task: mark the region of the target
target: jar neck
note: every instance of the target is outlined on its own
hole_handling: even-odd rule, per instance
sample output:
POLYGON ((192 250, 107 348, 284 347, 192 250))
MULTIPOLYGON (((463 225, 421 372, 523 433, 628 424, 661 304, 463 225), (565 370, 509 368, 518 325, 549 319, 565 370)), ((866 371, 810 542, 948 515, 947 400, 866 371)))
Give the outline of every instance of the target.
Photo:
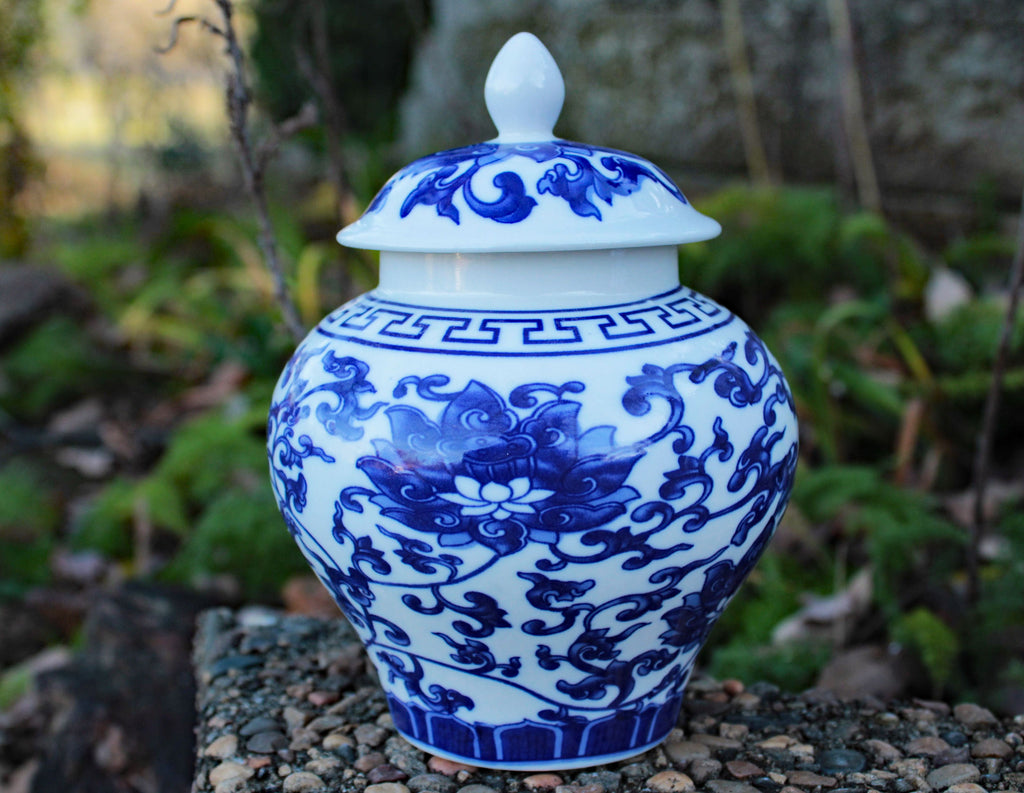
POLYGON ((417 253, 382 251, 380 259, 380 282, 375 294, 385 299, 444 307, 469 307, 499 303, 505 308, 526 307, 531 308, 604 305, 645 298, 674 289, 679 285, 676 246, 656 246, 652 247, 550 252, 511 253, 417 253))

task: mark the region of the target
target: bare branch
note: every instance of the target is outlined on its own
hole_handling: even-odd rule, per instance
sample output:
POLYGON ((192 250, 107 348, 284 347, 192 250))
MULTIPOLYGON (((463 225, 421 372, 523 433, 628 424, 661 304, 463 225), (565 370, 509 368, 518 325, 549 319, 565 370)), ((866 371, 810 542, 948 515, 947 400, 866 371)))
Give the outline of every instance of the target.
POLYGON ((170 1, 166 8, 157 11, 154 13, 158 16, 165 16, 169 15, 173 11, 177 4, 178 0, 170 0, 170 1))
POLYGON ((987 518, 984 501, 990 470, 992 448, 1002 391, 1024 279, 1024 194, 1022 197, 1016 247, 1011 265, 1009 285, 1009 300, 998 345, 974 461, 974 500, 970 542, 967 552, 968 598, 972 604, 977 603, 980 593, 979 550, 987 525, 987 518))
MULTIPOLYGON (((288 288, 278 250, 278 244, 269 213, 269 208, 264 187, 264 170, 270 157, 278 148, 285 132, 290 128, 294 131, 299 122, 283 125, 271 139, 258 148, 253 143, 248 126, 248 113, 253 100, 246 75, 245 56, 233 23, 233 5, 231 0, 213 0, 220 13, 221 23, 217 25, 202 17, 180 17, 173 22, 171 43, 162 52, 167 52, 176 44, 178 28, 186 22, 196 22, 204 29, 224 40, 226 54, 230 60, 230 67, 226 76, 226 93, 225 97, 230 133, 239 155, 246 190, 255 206, 258 226, 258 244, 274 284, 275 298, 281 311, 284 323, 297 342, 304 337, 305 331, 288 288)), ((173 0, 168 10, 175 6, 173 0)))
POLYGON ((300 109, 298 113, 277 125, 272 129, 269 137, 260 144, 255 154, 256 162, 261 169, 265 169, 284 141, 304 130, 315 126, 319 121, 319 113, 315 104, 311 101, 307 101, 300 109))

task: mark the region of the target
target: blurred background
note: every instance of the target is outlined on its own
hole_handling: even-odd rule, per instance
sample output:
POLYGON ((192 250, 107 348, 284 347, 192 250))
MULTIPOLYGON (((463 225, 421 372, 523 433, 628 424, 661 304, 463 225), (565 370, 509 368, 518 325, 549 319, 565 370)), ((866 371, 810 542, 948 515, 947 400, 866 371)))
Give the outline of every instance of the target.
POLYGON ((798 689, 818 685, 848 694, 978 701, 1005 715, 1024 711, 1024 323, 1009 312, 1024 172, 1024 7, 1016 0, 528 0, 253 0, 232 5, 214 0, 0 0, 0 787, 46 790, 84 770, 132 789, 171 789, 189 778, 191 695, 188 649, 194 615, 209 605, 269 604, 308 614, 337 614, 309 575, 276 511, 267 480, 263 433, 271 389, 302 328, 375 283, 375 255, 339 248, 332 235, 360 212, 391 173, 415 157, 494 136, 481 96, 486 68, 504 40, 521 29, 539 34, 562 68, 568 94, 558 135, 639 153, 666 169, 698 208, 723 223, 722 238, 680 249, 681 279, 744 316, 775 352, 793 387, 802 426, 801 462, 793 501, 774 543, 716 629, 700 659, 706 673, 798 689), (182 734, 161 772, 137 745, 154 725, 127 712, 150 697, 182 734), (266 264, 269 250, 279 259, 295 310, 290 322, 266 264), (241 76, 252 103, 230 106, 225 89, 241 76), (1001 401, 987 430, 984 418, 994 392, 1001 401), (69 712, 87 720, 91 730, 70 730, 69 712), (257 169, 241 167, 241 136, 257 169), (243 64, 225 46, 236 35, 243 64))

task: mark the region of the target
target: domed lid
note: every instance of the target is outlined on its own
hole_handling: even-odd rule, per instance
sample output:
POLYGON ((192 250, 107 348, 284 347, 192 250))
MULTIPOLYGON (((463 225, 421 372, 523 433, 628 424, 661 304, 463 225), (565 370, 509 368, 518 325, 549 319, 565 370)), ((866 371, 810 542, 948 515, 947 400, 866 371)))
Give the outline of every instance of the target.
POLYGON ((509 40, 494 59, 485 82, 485 101, 499 136, 485 143, 439 152, 415 161, 395 174, 378 193, 361 218, 338 233, 338 242, 351 247, 390 251, 439 252, 527 252, 671 245, 713 238, 720 233, 720 224, 694 210, 672 179, 649 161, 625 152, 557 139, 552 133, 564 100, 564 81, 552 56, 535 35, 520 32, 509 40))

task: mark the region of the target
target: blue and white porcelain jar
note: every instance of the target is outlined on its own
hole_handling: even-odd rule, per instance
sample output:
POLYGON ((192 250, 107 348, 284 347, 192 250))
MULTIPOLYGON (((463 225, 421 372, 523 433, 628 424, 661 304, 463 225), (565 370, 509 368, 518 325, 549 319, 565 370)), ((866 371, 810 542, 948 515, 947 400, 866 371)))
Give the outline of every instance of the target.
POLYGON ((785 508, 797 462, 797 428, 792 398, 778 365, 753 332, 729 311, 678 283, 676 244, 716 237, 719 225, 695 211, 663 171, 635 155, 557 139, 551 133, 565 95, 561 76, 547 49, 531 34, 518 34, 499 53, 486 80, 486 101, 500 133, 493 141, 424 157, 393 176, 361 219, 338 234, 342 244, 381 250, 380 287, 331 313, 301 344, 279 381, 268 422, 273 487, 288 528, 363 640, 380 674, 396 727, 412 743, 438 755, 477 765, 513 769, 571 768, 626 758, 660 742, 675 723, 694 658, 720 613, 763 551, 785 508))

